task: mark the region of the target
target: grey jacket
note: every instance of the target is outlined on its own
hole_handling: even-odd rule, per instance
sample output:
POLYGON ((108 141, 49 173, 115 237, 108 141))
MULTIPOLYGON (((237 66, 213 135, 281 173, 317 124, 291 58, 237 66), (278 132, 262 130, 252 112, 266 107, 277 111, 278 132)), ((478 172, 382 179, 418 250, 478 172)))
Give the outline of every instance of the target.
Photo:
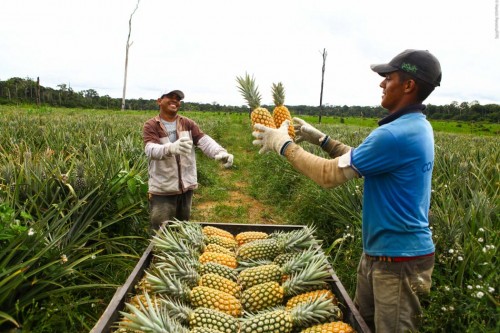
MULTIPOLYGON (((168 138, 167 131, 161 121, 160 117, 157 116, 145 122, 143 129, 143 137, 145 148, 145 152, 149 160, 148 170, 149 176, 148 186, 150 194, 161 195, 173 195, 182 193, 188 190, 196 189, 198 187, 197 178, 197 171, 194 147, 188 156, 175 155, 169 154, 169 146, 172 144, 168 138)), ((197 124, 192 120, 183 116, 177 116, 177 138, 181 131, 187 131, 193 141, 193 145, 199 148, 208 157, 213 158, 220 152, 226 152, 226 150, 207 134, 203 133, 197 124)))

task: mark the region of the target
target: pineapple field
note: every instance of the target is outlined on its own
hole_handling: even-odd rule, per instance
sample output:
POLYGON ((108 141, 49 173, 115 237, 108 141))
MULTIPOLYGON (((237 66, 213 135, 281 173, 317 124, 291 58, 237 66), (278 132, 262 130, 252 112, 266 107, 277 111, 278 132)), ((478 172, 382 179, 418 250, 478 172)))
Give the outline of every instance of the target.
MULTIPOLYGON (((119 286, 123 284, 152 240, 149 234, 147 191, 147 163, 142 144, 142 124, 157 111, 112 111, 0 106, 0 319, 0 331, 23 332, 88 332, 96 324, 119 286)), ((481 136, 435 132, 436 152, 431 209, 431 222, 436 248, 436 263, 431 294, 424 302, 424 332, 493 332, 499 329, 499 297, 498 250, 500 243, 499 193, 500 189, 500 139, 496 136, 481 136)), ((234 168, 227 170, 197 151, 199 188, 193 199, 192 221, 283 225, 307 225, 315 228, 328 261, 351 297, 354 293, 357 265, 361 251, 361 218, 362 178, 331 190, 324 190, 296 172, 277 154, 259 154, 252 144, 251 119, 243 113, 202 113, 180 110, 200 125, 203 130, 228 149, 235 157, 234 168)), ((189 327, 194 319, 225 318, 231 327, 231 319, 216 309, 201 310, 174 298, 158 315, 173 327, 182 321, 178 333, 189 327)), ((370 128, 343 124, 323 124, 317 128, 354 147, 370 132, 370 128)), ((272 317, 288 327, 312 309, 299 310, 273 309, 272 317)), ((241 77, 243 91, 250 92, 248 102, 252 110, 261 108, 260 98, 250 77, 241 77)), ((148 288, 165 289, 164 276, 153 268, 142 283, 148 288)), ((192 264, 187 284, 203 281, 196 291, 202 295, 206 285, 215 283, 212 275, 202 279, 192 264)), ((135 301, 146 309, 162 309, 152 292, 135 301)), ((277 83, 274 88, 276 108, 284 104, 284 88, 277 83)), ((245 323, 251 328, 263 321, 250 316, 245 323)), ((283 290, 283 298, 292 298, 293 284, 283 290)), ((233 286, 241 293, 252 288, 245 283, 233 286)), ((278 288, 274 282, 267 282, 271 291, 284 288, 281 282, 278 288)), ((212 254, 202 258, 206 264, 220 256, 212 254)), ((319 148, 304 144, 306 149, 321 155, 319 148)), ((178 286, 177 291, 189 295, 194 293, 178 286)), ((254 304, 251 293, 246 293, 245 301, 254 304)), ((322 307, 323 297, 311 306, 322 307)), ((175 264, 175 259, 165 257, 167 264, 175 264)), ((271 272, 273 264, 266 261, 264 265, 271 272)), ((132 298, 124 312, 134 307, 132 298)), ((264 119, 275 121, 269 111, 264 119)), ((221 249, 212 244, 210 253, 221 249)), ((281 273, 292 268, 281 265, 281 273)), ((314 125, 317 118, 305 117, 314 125)), ((235 239, 237 248, 246 246, 235 239)), ((199 331, 194 323, 191 332, 199 331)))

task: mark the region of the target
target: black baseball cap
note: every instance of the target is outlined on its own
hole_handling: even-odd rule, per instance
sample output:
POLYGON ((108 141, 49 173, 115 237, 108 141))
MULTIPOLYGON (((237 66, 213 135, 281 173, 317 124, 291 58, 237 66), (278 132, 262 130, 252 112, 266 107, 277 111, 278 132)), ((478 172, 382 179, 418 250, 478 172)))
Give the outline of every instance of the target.
POLYGON ((437 58, 428 51, 426 50, 407 49, 393 58, 388 64, 376 64, 370 66, 372 70, 382 76, 389 73, 399 70, 405 72, 414 77, 422 80, 434 86, 440 86, 440 82, 442 77, 441 67, 437 58))
POLYGON ((179 90, 172 90, 172 91, 162 94, 161 98, 165 98, 163 97, 173 94, 177 95, 180 99, 181 100, 183 100, 185 96, 183 92, 179 90))

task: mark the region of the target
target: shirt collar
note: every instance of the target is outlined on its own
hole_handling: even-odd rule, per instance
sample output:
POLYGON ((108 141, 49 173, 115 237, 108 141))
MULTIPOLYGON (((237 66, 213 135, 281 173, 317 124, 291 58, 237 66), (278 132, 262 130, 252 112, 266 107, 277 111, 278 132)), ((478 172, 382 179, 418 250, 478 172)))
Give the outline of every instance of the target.
POLYGON ((413 113, 422 113, 425 108, 426 108, 424 104, 417 103, 419 104, 413 104, 405 107, 385 117, 378 122, 379 126, 387 124, 393 121, 406 114, 413 113))

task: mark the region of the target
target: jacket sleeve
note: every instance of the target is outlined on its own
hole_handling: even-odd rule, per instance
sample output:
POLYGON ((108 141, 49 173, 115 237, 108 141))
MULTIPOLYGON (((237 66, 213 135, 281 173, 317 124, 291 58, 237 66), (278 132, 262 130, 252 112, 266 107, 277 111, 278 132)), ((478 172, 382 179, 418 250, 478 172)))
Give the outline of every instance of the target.
POLYGON ((161 139, 159 135, 155 129, 151 122, 146 122, 143 128, 143 138, 145 146, 145 152, 147 157, 151 159, 159 160, 163 159, 167 156, 171 156, 169 149, 171 144, 166 137, 161 139))
POLYGON ((359 176, 350 165, 350 161, 345 160, 350 158, 350 149, 346 151, 344 155, 329 159, 322 158, 308 152, 307 152, 298 145, 292 142, 287 148, 285 152, 285 156, 295 169, 311 179, 312 180, 319 185, 325 188, 332 188, 341 185, 351 179, 359 176))
POLYGON ((218 153, 223 152, 227 152, 227 150, 220 145, 212 138, 208 135, 204 134, 202 138, 198 141, 197 145, 198 149, 199 147, 205 155, 213 159, 218 153))

